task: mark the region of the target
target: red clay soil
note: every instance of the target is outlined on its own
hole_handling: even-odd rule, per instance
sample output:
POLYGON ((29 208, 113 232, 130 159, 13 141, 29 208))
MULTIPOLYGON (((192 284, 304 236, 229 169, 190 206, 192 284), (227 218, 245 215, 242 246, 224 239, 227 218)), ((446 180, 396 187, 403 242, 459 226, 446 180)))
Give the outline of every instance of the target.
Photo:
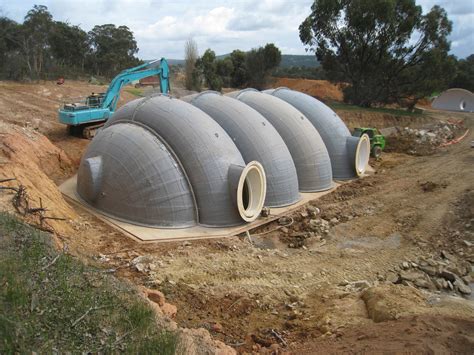
POLYGON ((272 85, 272 87, 287 87, 291 89, 299 91, 320 99, 324 101, 343 101, 343 95, 341 90, 342 89, 326 80, 294 79, 290 78, 276 78, 275 82, 272 85))

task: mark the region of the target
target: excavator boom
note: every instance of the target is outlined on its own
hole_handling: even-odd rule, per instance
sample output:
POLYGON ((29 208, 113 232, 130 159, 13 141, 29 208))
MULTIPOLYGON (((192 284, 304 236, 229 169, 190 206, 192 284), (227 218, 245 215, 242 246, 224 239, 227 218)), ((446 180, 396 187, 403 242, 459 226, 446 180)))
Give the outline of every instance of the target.
POLYGON ((131 82, 155 75, 159 76, 160 82, 160 89, 163 94, 169 94, 170 90, 169 77, 169 69, 168 64, 165 58, 160 58, 159 65, 155 65, 159 60, 148 62, 133 68, 127 69, 118 74, 111 82, 106 92, 99 94, 92 94, 83 102, 66 104, 59 109, 59 121, 68 126, 70 133, 77 135, 82 135, 87 138, 91 138, 95 135, 95 131, 103 125, 112 115, 116 109, 122 88, 131 82))

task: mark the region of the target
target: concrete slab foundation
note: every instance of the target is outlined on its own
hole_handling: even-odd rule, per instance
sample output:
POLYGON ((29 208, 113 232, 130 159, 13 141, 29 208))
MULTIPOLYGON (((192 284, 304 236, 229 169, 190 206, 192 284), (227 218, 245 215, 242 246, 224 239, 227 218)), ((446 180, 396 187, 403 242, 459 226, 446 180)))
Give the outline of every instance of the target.
POLYGON ((317 199, 335 190, 342 183, 334 183, 334 187, 328 191, 309 193, 301 193, 301 199, 296 203, 289 206, 277 208, 272 208, 269 217, 260 217, 253 222, 234 227, 214 228, 200 226, 178 229, 173 229, 157 228, 141 226, 121 221, 105 215, 99 211, 84 203, 76 193, 77 176, 74 176, 63 183, 59 188, 67 200, 89 212, 126 235, 137 241, 146 243, 153 242, 180 241, 201 239, 231 237, 269 223, 299 208, 309 202, 317 199))

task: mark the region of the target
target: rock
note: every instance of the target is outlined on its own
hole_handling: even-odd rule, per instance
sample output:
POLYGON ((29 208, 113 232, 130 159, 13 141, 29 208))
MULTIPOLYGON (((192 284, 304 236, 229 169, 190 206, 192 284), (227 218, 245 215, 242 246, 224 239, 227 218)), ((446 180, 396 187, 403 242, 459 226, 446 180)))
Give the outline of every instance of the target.
POLYGON ((163 293, 157 290, 148 289, 146 291, 148 299, 156 303, 161 307, 165 304, 165 297, 163 293))
POLYGON ((407 262, 403 262, 401 265, 402 268, 404 269, 408 269, 410 266, 411 265, 407 262))
POLYGON ((139 263, 135 265, 135 269, 140 272, 144 272, 146 268, 147 267, 143 264, 139 263))
POLYGON ((399 275, 397 273, 390 271, 388 271, 385 277, 386 281, 393 283, 395 283, 394 284, 399 282, 399 275))
POLYGON ((434 285, 438 290, 442 290, 443 289, 443 285, 441 280, 445 281, 442 279, 438 278, 436 279, 432 279, 432 281, 434 285))
POLYGON ((447 281, 454 282, 456 279, 457 275, 449 271, 445 270, 443 270, 442 272, 441 270, 440 276, 447 280, 447 281))
POLYGON ((410 270, 408 271, 401 271, 400 274, 400 278, 403 280, 405 280, 413 282, 416 280, 420 279, 424 279, 424 275, 422 272, 414 270, 410 270))
POLYGON ((263 207, 261 211, 261 216, 263 217, 267 217, 269 216, 271 212, 270 208, 266 207, 263 207))
POLYGON ((170 318, 174 318, 176 316, 177 312, 177 308, 176 306, 165 302, 163 305, 163 306, 160 307, 163 313, 170 318))
POLYGON ((287 227, 284 227, 280 228, 280 231, 286 234, 287 232, 288 234, 289 230, 287 227))
POLYGON ((306 218, 309 216, 308 212, 304 211, 300 213, 301 217, 306 218))
POLYGON ((441 256, 446 259, 452 261, 456 261, 456 258, 454 256, 447 252, 443 250, 442 252, 441 250, 441 256))
POLYGON ((351 283, 355 288, 359 290, 363 290, 370 287, 371 286, 369 282, 366 280, 359 280, 361 281, 356 281, 351 283))
POLYGON ((453 290, 454 290, 454 287, 452 283, 450 283, 452 282, 448 280, 447 282, 448 288, 448 289, 453 290))
POLYGON ((428 280, 423 278, 419 278, 419 279, 414 280, 414 284, 418 287, 429 289, 432 289, 434 286, 432 282, 428 280))
POLYGON ((340 221, 338 219, 334 217, 335 218, 333 218, 329 221, 334 224, 336 224, 340 221))
POLYGON ((272 352, 277 353, 278 353, 279 349, 280 349, 280 345, 276 343, 272 344, 269 348, 272 352))
POLYGON ((467 270, 461 265, 458 265, 452 264, 446 267, 446 271, 450 272, 456 275, 462 276, 466 274, 467 274, 467 270))
POLYGON ((437 266, 438 264, 435 260, 431 259, 427 259, 429 260, 425 261, 429 264, 427 265, 433 266, 437 266))
POLYGON ((320 209, 314 206, 310 205, 306 206, 306 208, 308 212, 313 214, 316 215, 320 214, 320 209))
POLYGON ((278 223, 281 225, 289 225, 287 224, 291 223, 291 218, 289 217, 282 217, 278 219, 278 223))
POLYGON ((435 267, 431 266, 419 266, 419 269, 427 274, 431 276, 435 276, 437 275, 437 271, 435 267))
POLYGON ((217 323, 213 323, 210 328, 213 331, 218 333, 222 333, 223 331, 223 327, 220 323, 216 322, 217 323))
POLYGON ((455 280, 454 285, 457 291, 463 294, 469 295, 472 291, 470 287, 471 286, 466 285, 461 279, 456 279, 456 282, 455 280))
POLYGON ((474 243, 471 242, 466 240, 463 240, 463 243, 468 247, 472 247, 474 244, 474 243))

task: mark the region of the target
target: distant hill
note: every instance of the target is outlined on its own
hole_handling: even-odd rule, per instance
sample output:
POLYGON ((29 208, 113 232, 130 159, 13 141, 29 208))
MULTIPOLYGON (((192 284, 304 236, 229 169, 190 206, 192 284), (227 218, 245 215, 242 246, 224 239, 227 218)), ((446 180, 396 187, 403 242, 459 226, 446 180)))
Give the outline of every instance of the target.
POLYGON ((294 66, 297 67, 316 67, 320 66, 320 64, 317 60, 315 56, 316 55, 287 55, 283 54, 281 62, 279 66, 282 67, 290 67, 294 66))
MULTIPOLYGON (((320 65, 315 56, 316 55, 293 55, 283 54, 281 62, 279 66, 284 68, 286 67, 290 67, 294 66, 299 67, 317 67, 320 65)), ((184 65, 184 59, 166 59, 170 65, 184 65)), ((229 53, 227 54, 217 56, 217 59, 222 59, 230 55, 229 53)))
POLYGON ((184 65, 185 61, 184 59, 167 59, 169 65, 184 65))

